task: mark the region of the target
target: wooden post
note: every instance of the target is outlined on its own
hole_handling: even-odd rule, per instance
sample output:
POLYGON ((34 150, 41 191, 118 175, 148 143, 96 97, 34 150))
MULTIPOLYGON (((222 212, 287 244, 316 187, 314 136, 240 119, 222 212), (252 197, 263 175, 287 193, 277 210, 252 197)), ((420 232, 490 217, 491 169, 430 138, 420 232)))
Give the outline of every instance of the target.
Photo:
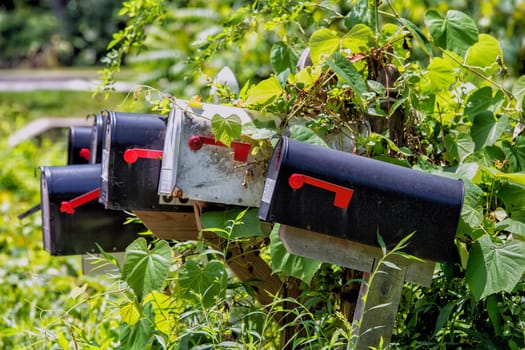
POLYGON ((369 285, 365 283, 361 284, 359 295, 353 317, 354 331, 354 340, 358 350, 367 350, 371 346, 378 346, 382 337, 385 346, 389 343, 394 326, 404 281, 408 281, 425 286, 431 285, 435 262, 429 261, 409 260, 399 255, 390 255, 388 264, 382 264, 370 280, 371 274, 383 256, 380 248, 366 245, 336 237, 318 233, 290 226, 281 225, 279 234, 288 252, 365 272, 363 278, 370 281, 369 285), (362 299, 366 295, 366 300, 362 299))
POLYGON ((365 274, 371 284, 362 283, 354 317, 356 346, 355 350, 367 350, 371 346, 378 346, 382 339, 383 346, 387 346, 390 342, 395 322, 406 272, 408 266, 397 264, 397 268, 381 264, 370 281, 370 273, 365 274))

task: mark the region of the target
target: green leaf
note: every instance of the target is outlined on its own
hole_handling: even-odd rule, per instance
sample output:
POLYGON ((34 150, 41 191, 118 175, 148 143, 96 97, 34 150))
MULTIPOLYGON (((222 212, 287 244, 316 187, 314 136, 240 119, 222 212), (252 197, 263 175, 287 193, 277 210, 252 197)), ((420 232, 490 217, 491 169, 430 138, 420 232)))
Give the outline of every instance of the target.
POLYGON ((147 294, 152 291, 162 288, 170 267, 172 258, 171 251, 167 242, 162 240, 158 241, 152 250, 149 250, 145 239, 141 237, 137 239, 126 248, 125 259, 121 278, 132 288, 139 301, 147 294))
POLYGON ((467 204, 464 204, 462 208, 461 216, 461 220, 468 225, 471 229, 475 229, 479 227, 483 221, 483 216, 482 209, 477 207, 475 208, 467 204))
POLYGON ((445 137, 445 146, 447 150, 447 158, 452 159, 457 159, 459 163, 462 163, 468 156, 474 152, 475 148, 475 144, 471 138, 468 134, 462 133, 458 135, 448 134, 445 137))
POLYGON ((430 91, 435 91, 448 90, 453 83, 454 83, 456 79, 454 70, 450 63, 442 58, 438 57, 434 57, 431 61, 428 67, 428 77, 430 81, 431 87, 430 91))
POLYGON ((523 108, 523 99, 525 95, 525 75, 523 75, 515 81, 513 86, 512 89, 512 93, 514 97, 517 101, 517 109, 520 110, 523 108))
POLYGON ((277 77, 273 76, 269 78, 260 82, 248 92, 248 96, 245 102, 248 105, 254 105, 263 104, 274 98, 281 96, 284 92, 277 77))
POLYGON ((241 135, 242 128, 241 124, 241 120, 239 116, 233 114, 225 118, 217 114, 212 117, 211 122, 211 129, 214 134, 216 139, 220 142, 229 147, 232 141, 239 138, 241 135))
POLYGON ((270 58, 270 62, 275 73, 277 74, 282 72, 288 69, 295 74, 297 61, 299 56, 295 50, 294 50, 282 41, 277 41, 279 42, 274 43, 271 50, 270 58))
POLYGON ((335 31, 326 28, 322 28, 312 33, 312 34, 309 40, 310 54, 313 63, 316 64, 320 62, 323 57, 332 55, 333 53, 341 48, 341 39, 335 31))
POLYGON ((327 144, 311 129, 303 125, 294 125, 290 127, 289 132, 290 138, 295 140, 300 141, 319 146, 328 148, 327 144))
POLYGON ((222 229, 229 233, 229 237, 224 237, 222 238, 237 239, 259 236, 264 238, 264 234, 261 229, 261 224, 258 218, 258 210, 254 208, 248 209, 240 219, 240 223, 235 224, 229 231, 228 227, 244 209, 237 208, 226 211, 209 211, 202 214, 201 219, 201 223, 204 229, 217 228, 222 229))
POLYGON ((487 34, 479 34, 479 41, 469 48, 466 54, 465 61, 466 65, 475 68, 479 68, 485 75, 489 76, 499 69, 498 58, 503 59, 503 51, 497 39, 487 34))
POLYGON ((494 117, 493 113, 489 111, 485 111, 476 115, 471 130, 471 136, 476 146, 475 150, 479 150, 486 146, 491 145, 498 140, 498 139, 509 125, 509 120, 508 116, 504 115, 497 120, 494 117))
POLYGON ((502 142, 501 146, 506 157, 509 163, 509 172, 518 172, 525 171, 525 136, 518 136, 513 143, 506 140, 502 142))
POLYGON ((523 186, 516 185, 510 182, 503 184, 497 193, 497 196, 504 202, 506 210, 509 212, 513 212, 516 210, 525 210, 525 187, 523 186))
POLYGON ((495 177, 503 178, 509 181, 522 186, 525 186, 525 173, 498 173, 495 177))
POLYGON ((525 239, 525 223, 520 221, 514 220, 510 218, 506 218, 496 224, 496 228, 500 230, 503 230, 511 233, 514 235, 518 236, 522 239, 521 240, 525 239))
POLYGON ((126 323, 131 326, 135 325, 140 319, 140 313, 138 309, 137 308, 136 303, 132 301, 120 306, 120 315, 122 320, 126 323))
POLYGON ((489 295, 503 291, 511 292, 516 285, 520 280, 525 270, 525 242, 517 240, 510 240, 503 244, 495 244, 488 235, 484 235, 475 242, 470 251, 468 264, 466 274, 466 281, 475 300, 478 301, 489 295))
POLYGON ((464 111, 465 115, 472 121, 476 116, 485 112, 490 111, 494 113, 501 107, 505 100, 503 94, 498 89, 498 93, 494 96, 492 94, 492 87, 482 87, 471 94, 468 99, 465 106, 464 111))
POLYGON ((120 329, 120 336, 121 342, 125 349, 130 350, 141 350, 146 349, 147 344, 149 343, 152 337, 153 333, 153 325, 148 319, 142 318, 141 320, 132 326, 131 326, 126 323, 122 323, 120 329))
POLYGON ((407 29, 420 44, 422 49, 427 55, 432 56, 432 48, 430 43, 426 36, 420 28, 415 24, 407 19, 403 18, 399 18, 398 20, 400 21, 402 25, 404 25, 407 29))
POLYGON ((282 277, 291 276, 299 279, 309 285, 313 277, 320 267, 322 262, 315 260, 290 254, 287 251, 279 237, 279 226, 277 223, 270 234, 270 250, 272 271, 282 277))
POLYGON ((436 321, 436 323, 432 337, 435 337, 440 330, 445 326, 456 304, 455 302, 450 302, 442 308, 440 308, 440 312, 436 321))
POLYGON ((444 19, 436 10, 428 10, 425 15, 425 21, 435 45, 443 49, 453 51, 463 57, 466 53, 469 47, 478 41, 478 37, 479 31, 474 21, 467 15, 462 12, 450 9, 444 19))
POLYGON ((375 27, 373 17, 372 11, 369 7, 369 0, 356 0, 352 9, 344 19, 345 26, 349 29, 353 28, 356 24, 362 24, 367 25, 371 27, 375 27))
POLYGON ((179 270, 179 285, 182 293, 186 299, 191 300, 205 308, 211 307, 216 304, 217 300, 225 297, 228 281, 228 275, 224 265, 222 262, 215 260, 203 264, 199 264, 192 260, 187 260, 179 270))
POLYGON ((327 59, 326 62, 330 67, 344 82, 348 84, 361 99, 364 99, 364 94, 368 91, 366 83, 361 75, 355 68, 351 62, 345 57, 339 53, 335 52, 331 59, 327 59))
POLYGON ((341 44, 342 48, 350 49, 352 53, 360 52, 365 51, 369 48, 369 43, 371 39, 374 35, 373 31, 367 26, 363 24, 356 24, 343 38, 341 44))
POLYGON ((498 305, 498 297, 495 295, 491 295, 487 297, 486 304, 487 311, 492 324, 495 331, 496 335, 500 336, 502 335, 501 322, 500 312, 500 308, 498 305))

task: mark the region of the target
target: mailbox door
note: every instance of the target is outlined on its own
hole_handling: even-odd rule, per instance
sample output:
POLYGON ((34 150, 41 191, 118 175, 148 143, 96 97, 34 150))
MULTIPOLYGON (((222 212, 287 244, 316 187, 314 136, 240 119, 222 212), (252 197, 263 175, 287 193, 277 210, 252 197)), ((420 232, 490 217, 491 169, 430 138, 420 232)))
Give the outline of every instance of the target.
POLYGON ((258 216, 263 220, 281 223, 370 245, 377 246, 377 234, 381 234, 389 249, 410 233, 416 231, 405 251, 419 257, 435 261, 450 261, 456 258, 454 239, 463 200, 463 182, 456 180, 429 174, 367 158, 283 138, 277 146, 269 166, 267 178, 258 216))
POLYGON ((107 211, 96 199, 76 208, 73 214, 64 213, 60 211, 61 203, 82 195, 98 187, 101 169, 100 165, 72 165, 61 167, 43 167, 41 174, 42 227, 44 248, 53 255, 73 255, 99 252, 97 244, 109 252, 122 251, 136 238, 138 233, 146 230, 142 224, 124 224, 128 214, 118 211, 107 211))
POLYGON ((251 144, 240 141, 232 143, 232 147, 228 148, 216 141, 211 128, 210 119, 215 116, 226 117, 234 114, 240 117, 242 123, 248 123, 252 121, 250 115, 242 109, 224 106, 208 104, 204 104, 199 109, 182 106, 174 107, 169 120, 160 180, 159 193, 164 194, 174 194, 195 200, 217 203, 258 207, 264 184, 265 165, 251 156, 251 144))
POLYGON ((166 117, 156 115, 110 112, 106 119, 102 162, 101 191, 100 201, 109 209, 126 210, 155 210, 192 211, 191 204, 185 205, 177 202, 177 206, 160 204, 161 200, 157 192, 161 163, 161 158, 166 128, 166 117), (142 150, 154 155, 147 157, 138 156, 132 163, 125 155, 136 150, 142 150))
POLYGON ((91 128, 87 126, 73 126, 69 128, 68 143, 68 158, 67 164, 88 164, 90 157, 90 148, 91 132, 91 128))
POLYGON ((103 137, 104 133, 105 119, 104 114, 95 115, 93 124, 91 128, 90 149, 90 155, 89 164, 97 164, 101 163, 102 157, 103 137))

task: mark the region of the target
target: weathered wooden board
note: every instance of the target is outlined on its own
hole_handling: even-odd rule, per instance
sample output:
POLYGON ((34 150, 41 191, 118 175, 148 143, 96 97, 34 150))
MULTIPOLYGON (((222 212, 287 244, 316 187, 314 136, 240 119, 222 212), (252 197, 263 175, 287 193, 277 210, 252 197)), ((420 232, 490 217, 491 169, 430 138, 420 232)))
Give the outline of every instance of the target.
MULTIPOLYGON (((303 256, 365 272, 372 272, 375 262, 383 255, 380 248, 370 246, 350 241, 341 238, 318 233, 285 225, 281 225, 280 232, 280 237, 288 252, 301 256, 303 256)), ((400 256, 394 256, 392 262, 407 265, 405 280, 411 282, 427 287, 431 285, 435 263, 431 261, 426 261, 408 260, 400 256)))
POLYGON ((199 231, 196 222, 194 212, 177 212, 155 211, 148 211, 136 210, 132 212, 142 220, 143 224, 159 238, 167 240, 176 240, 180 241, 193 240, 197 240, 199 231))

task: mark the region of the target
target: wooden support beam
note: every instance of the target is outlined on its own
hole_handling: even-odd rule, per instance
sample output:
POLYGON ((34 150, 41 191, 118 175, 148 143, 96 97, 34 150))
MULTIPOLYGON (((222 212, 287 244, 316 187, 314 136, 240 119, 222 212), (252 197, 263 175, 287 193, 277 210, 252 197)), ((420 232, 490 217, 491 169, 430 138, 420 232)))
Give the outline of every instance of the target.
POLYGON ((354 325, 356 325, 356 350, 367 350, 372 346, 377 347, 382 342, 384 347, 389 345, 395 322, 396 316, 407 269, 407 265, 402 265, 396 264, 396 268, 382 264, 374 274, 373 278, 369 279, 369 285, 362 283, 359 297, 354 316, 354 325))

